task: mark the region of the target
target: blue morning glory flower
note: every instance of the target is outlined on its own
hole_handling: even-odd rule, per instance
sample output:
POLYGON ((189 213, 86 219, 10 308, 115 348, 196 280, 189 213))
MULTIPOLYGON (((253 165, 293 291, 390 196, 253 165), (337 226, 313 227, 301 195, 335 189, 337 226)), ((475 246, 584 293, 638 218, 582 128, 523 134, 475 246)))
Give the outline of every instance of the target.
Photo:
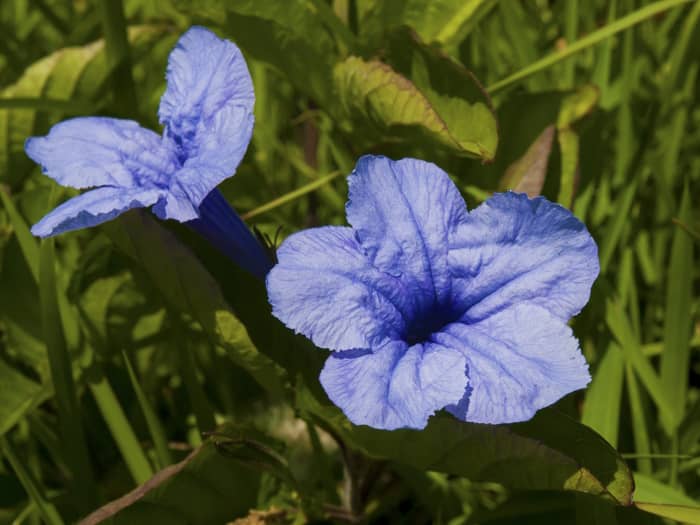
POLYGON ((597 246, 582 223, 564 208, 541 197, 533 199, 513 192, 496 194, 470 213, 452 180, 434 164, 414 159, 394 161, 384 157, 364 156, 349 177, 349 200, 345 209, 350 227, 320 227, 299 232, 286 239, 277 252, 279 262, 268 274, 267 287, 274 314, 288 326, 310 338, 317 346, 333 350, 319 378, 330 399, 355 423, 385 429, 425 427, 431 414, 444 408, 461 420, 492 424, 522 421, 571 392, 586 386, 590 380, 587 364, 567 323, 588 301, 591 286, 599 272, 597 246))
POLYGON ((158 115, 164 129, 162 137, 133 121, 100 117, 75 118, 55 125, 46 136, 29 138, 24 146, 28 156, 41 165, 44 173, 62 185, 79 189, 94 188, 58 206, 35 225, 31 233, 44 237, 103 223, 132 208, 149 207, 160 218, 185 222, 214 242, 225 253, 261 278, 271 266, 261 246, 215 188, 222 181, 233 175, 245 153, 252 134, 254 97, 252 81, 241 51, 232 43, 219 38, 205 28, 193 27, 183 35, 170 55, 167 70, 167 88, 161 100, 158 115))

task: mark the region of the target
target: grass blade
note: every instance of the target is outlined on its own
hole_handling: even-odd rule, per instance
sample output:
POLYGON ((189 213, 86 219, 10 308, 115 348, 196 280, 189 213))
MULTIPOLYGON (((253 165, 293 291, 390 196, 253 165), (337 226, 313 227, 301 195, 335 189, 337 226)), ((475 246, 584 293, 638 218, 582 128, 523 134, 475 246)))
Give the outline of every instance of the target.
POLYGON ((106 376, 102 375, 98 380, 89 382, 89 388, 120 452, 135 482, 140 485, 149 480, 153 475, 153 471, 125 414, 106 376))
POLYGON ((341 175, 343 172, 337 171, 312 182, 282 196, 277 198, 242 215, 242 219, 247 220, 259 215, 270 211, 278 207, 293 201, 321 187, 341 175))
POLYGON ((126 24, 122 0, 99 0, 98 5, 102 20, 102 26, 104 35, 106 52, 111 72, 111 79, 116 106, 123 115, 133 115, 138 113, 138 107, 135 88, 131 66, 126 24))
POLYGON ((664 11, 691 1, 692 0, 662 0, 641 8, 618 20, 600 29, 573 43, 562 50, 551 54, 533 63, 519 71, 487 87, 487 91, 493 93, 546 69, 583 50, 598 44, 616 34, 650 18, 664 11))
MULTIPOLYGON (((692 332, 693 253, 693 241, 686 231, 677 227, 673 235, 670 263, 668 275, 665 319, 664 328, 664 350, 661 356, 661 383, 671 403, 679 409, 671 422, 676 432, 682 420, 688 391, 688 379, 690 363, 690 340, 692 332)), ((683 192, 679 213, 680 220, 686 222, 691 220, 690 190, 686 181, 683 192)), ((678 472, 678 459, 671 462, 671 485, 675 484, 678 472)), ((677 434, 672 441, 677 447, 677 434)))
POLYGON ((72 371, 72 362, 66 346, 58 304, 54 266, 55 262, 54 244, 52 238, 42 241, 40 249, 39 282, 40 302, 44 339, 47 348, 50 372, 53 383, 59 420, 60 433, 66 461, 73 475, 75 501, 79 508, 86 510, 93 508, 97 500, 90 463, 87 453, 87 447, 81 419, 77 394, 72 371))
POLYGON ((31 273, 36 282, 39 283, 39 246, 37 240, 33 237, 27 224, 17 209, 6 188, 0 186, 0 199, 8 215, 26 262, 31 273))
POLYGON ((643 404, 641 396, 641 392, 634 372, 632 366, 628 364, 625 369, 627 389, 631 411, 631 420, 636 453, 643 457, 636 459, 637 470, 644 474, 652 474, 652 463, 648 456, 651 454, 650 440, 645 417, 643 404))
POLYGON ((635 336, 629 319, 618 303, 609 300, 606 309, 606 323, 622 348, 626 361, 633 367, 639 378, 658 407, 662 425, 669 436, 673 434, 673 427, 671 423, 678 416, 672 415, 682 409, 672 404, 667 396, 660 379, 653 367, 641 351, 641 347, 635 336))
POLYGON ((611 342, 595 373, 592 382, 587 391, 582 418, 582 423, 594 429, 606 439, 613 447, 617 447, 618 439, 619 421, 623 382, 624 362, 622 351, 617 344, 611 342))
POLYGON ((64 523, 54 505, 45 498, 43 490, 23 461, 20 460, 9 439, 4 436, 0 436, 0 449, 3 455, 9 462, 23 487, 41 515, 45 523, 49 525, 62 525, 64 523))
POLYGON ((173 459, 167 444, 166 436, 160 421, 152 407, 141 386, 128 356, 126 352, 122 352, 122 354, 132 387, 136 395, 140 407, 143 414, 152 439, 159 468, 161 469, 173 463, 173 459))

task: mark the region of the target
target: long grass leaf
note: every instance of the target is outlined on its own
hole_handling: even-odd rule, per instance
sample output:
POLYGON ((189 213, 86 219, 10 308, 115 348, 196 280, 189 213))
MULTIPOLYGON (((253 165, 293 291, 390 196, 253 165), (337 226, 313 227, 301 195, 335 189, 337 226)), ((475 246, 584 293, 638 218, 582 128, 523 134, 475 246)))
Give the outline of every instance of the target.
POLYGON ((587 391, 582 417, 582 422, 595 430, 605 438, 612 446, 616 447, 618 442, 618 436, 624 368, 624 361, 622 352, 617 344, 611 343, 593 376, 593 380, 587 391))
POLYGON ((0 186, 0 199, 8 215, 28 267, 33 277, 38 284, 39 280, 39 245, 36 239, 32 235, 26 222, 17 209, 12 199, 8 194, 6 189, 0 186))
POLYGON ((153 471, 125 414, 106 376, 102 375, 97 380, 89 382, 89 388, 117 446, 127 466, 132 477, 137 484, 143 484, 153 476, 153 471))
POLYGON ((487 87, 487 91, 493 93, 546 69, 579 52, 595 45, 611 37, 617 33, 655 16, 664 11, 691 1, 693 0, 662 0, 641 8, 618 20, 600 29, 573 43, 562 50, 553 53, 533 63, 519 71, 487 87))
POLYGON ((38 510, 46 524, 51 525, 63 525, 63 521, 54 505, 45 497, 45 492, 34 477, 23 461, 21 461, 10 440, 4 436, 0 436, 0 450, 2 454, 8 461, 15 472, 19 481, 38 510))
POLYGON ((630 322, 620 305, 613 301, 609 301, 606 308, 606 321, 608 326, 620 345, 627 361, 631 364, 645 388, 658 407, 662 424, 669 437, 673 432, 672 422, 677 417, 675 413, 682 410, 671 403, 658 375, 651 364, 641 350, 641 346, 635 336, 630 322))
POLYGON ((173 463, 173 459, 167 444, 166 435, 160 422, 147 397, 140 384, 130 360, 126 352, 122 352, 122 356, 128 373, 132 388, 133 389, 147 425, 154 447, 158 465, 161 469, 173 463))
POLYGON ((39 285, 41 314, 45 344, 47 348, 50 372, 54 387, 62 444, 67 462, 73 474, 75 501, 80 508, 87 509, 93 507, 96 500, 95 490, 80 413, 76 388, 73 377, 71 357, 66 346, 58 304, 54 265, 55 265, 54 243, 52 239, 43 240, 40 248, 39 285))
POLYGON ((319 188, 328 183, 342 174, 339 170, 312 182, 256 208, 242 215, 243 220, 247 220, 272 210, 278 207, 293 201, 319 188))

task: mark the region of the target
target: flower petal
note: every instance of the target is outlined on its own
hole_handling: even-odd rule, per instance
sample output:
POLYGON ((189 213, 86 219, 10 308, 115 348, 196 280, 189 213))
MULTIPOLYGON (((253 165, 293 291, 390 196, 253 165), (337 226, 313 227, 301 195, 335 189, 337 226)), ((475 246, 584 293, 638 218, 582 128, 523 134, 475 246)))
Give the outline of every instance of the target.
POLYGON ((370 265, 351 229, 343 227, 323 227, 302 231, 287 238, 277 252, 278 262, 269 273, 267 279, 268 296, 273 308, 273 314, 295 331, 309 337, 317 346, 338 350, 373 347, 399 337, 405 328, 405 322, 401 311, 407 298, 394 278, 377 270, 370 265))
MULTIPOLYGON (((166 134, 175 140, 189 156, 196 151, 202 141, 202 136, 207 133, 206 128, 220 111, 224 109, 238 115, 238 120, 242 120, 241 115, 252 114, 254 103, 253 84, 243 56, 237 46, 229 41, 221 39, 204 27, 192 27, 179 40, 169 57, 167 72, 167 88, 161 100, 158 113, 160 121, 166 128, 166 134)), ((231 174, 236 166, 223 168, 231 174)), ((250 137, 248 133, 246 147, 250 137)), ((241 138, 236 134, 236 140, 241 138)))
POLYGON ((466 312, 464 320, 470 322, 482 319, 508 306, 525 302, 541 306, 560 319, 567 320, 578 313, 589 299, 590 289, 599 272, 599 265, 596 244, 582 223, 566 209, 541 197, 530 199, 524 194, 509 192, 495 195, 470 213, 466 221, 461 224, 450 240, 449 261, 454 280, 452 288, 455 300, 461 310, 466 312))
POLYGON ((82 194, 67 201, 53 210, 32 227, 32 233, 42 238, 73 230, 94 226, 112 219, 131 208, 146 207, 156 203, 163 195, 163 191, 155 189, 128 189, 113 187, 101 187, 82 194))
POLYGON ((193 219, 176 210, 177 206, 198 206, 211 191, 223 181, 233 175, 246 152, 252 133, 254 121, 253 114, 241 106, 229 105, 218 112, 211 120, 200 123, 196 153, 186 159, 183 167, 176 173, 171 195, 166 212, 166 218, 174 218, 181 221, 193 219), (187 200, 179 205, 177 200, 187 200))
POLYGON ((396 161, 381 156, 364 156, 359 160, 355 169, 349 178, 349 201, 346 207, 348 221, 354 228, 362 245, 375 266, 401 279, 411 296, 418 302, 416 316, 420 316, 421 311, 443 304, 449 299, 451 282, 448 268, 447 251, 449 234, 466 218, 466 204, 457 189, 446 173, 432 163, 409 158, 396 161))
POLYGON ((27 155, 42 166, 43 172, 60 184, 78 189, 99 186, 111 186, 127 188, 150 187, 157 185, 165 186, 177 168, 176 161, 163 145, 160 137, 155 133, 142 127, 134 121, 99 117, 82 117, 68 120, 53 126, 47 136, 30 138, 26 141, 25 148, 27 155))
POLYGON ((461 350, 467 361, 469 384, 468 397, 449 409, 458 418, 472 422, 496 424, 523 421, 531 418, 536 411, 555 402, 566 394, 585 387, 590 381, 588 367, 572 331, 564 322, 541 307, 530 304, 522 304, 508 308, 474 324, 453 323, 444 328, 442 332, 433 335, 435 341, 461 350))
POLYGON ((393 342, 373 351, 353 350, 331 354, 321 373, 320 380, 331 400, 342 409, 351 422, 389 430, 405 427, 421 429, 425 427, 429 418, 434 412, 459 401, 466 389, 468 381, 465 372, 465 358, 459 351, 431 342, 409 346, 401 342, 393 342))

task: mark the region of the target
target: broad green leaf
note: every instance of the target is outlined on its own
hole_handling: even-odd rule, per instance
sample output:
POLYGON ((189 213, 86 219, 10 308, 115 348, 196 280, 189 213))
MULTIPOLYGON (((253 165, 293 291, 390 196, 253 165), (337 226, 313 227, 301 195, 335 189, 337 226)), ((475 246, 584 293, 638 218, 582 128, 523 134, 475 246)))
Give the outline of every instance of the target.
POLYGON ((509 425, 492 425, 465 423, 447 414, 438 414, 430 419, 427 428, 421 431, 404 429, 389 431, 378 430, 365 426, 353 426, 335 407, 321 404, 301 387, 298 391, 297 402, 300 409, 329 425, 348 442, 373 457, 390 459, 423 470, 434 470, 466 477, 474 481, 495 481, 515 490, 573 490, 607 497, 621 504, 630 504, 634 485, 629 469, 614 449, 592 430, 554 409, 541 410, 531 421, 509 425))
POLYGON ((169 232, 149 216, 148 212, 137 211, 121 216, 118 221, 107 226, 110 236, 118 246, 144 268, 155 286, 174 310, 190 315, 199 322, 212 343, 224 347, 232 359, 269 392, 280 397, 284 389, 284 371, 266 356, 260 353, 251 340, 245 327, 232 311, 223 296, 219 286, 194 255, 169 232))
POLYGON ((334 75, 336 87, 345 118, 359 131, 366 128, 374 132, 376 140, 383 137, 389 140, 417 140, 427 138, 459 155, 478 157, 484 160, 490 160, 494 157, 498 139, 495 119, 485 100, 472 102, 457 96, 439 93, 426 84, 430 83, 429 71, 423 54, 417 52, 410 57, 412 66, 421 78, 421 87, 388 65, 377 60, 366 61, 358 57, 350 57, 335 67, 334 75))
MULTIPOLYGON (((664 348, 661 358, 661 382, 668 399, 678 410, 670 415, 672 427, 677 428, 682 419, 687 396, 688 384, 688 373, 690 354, 690 340, 692 332, 693 264, 693 241, 689 234, 681 228, 676 227, 673 236, 667 282, 666 307, 664 325, 664 348)), ((683 192, 678 217, 682 222, 689 223, 692 219, 690 190, 686 183, 683 192)))
POLYGON ((511 190, 525 193, 532 198, 540 194, 544 185, 555 129, 554 125, 549 125, 540 134, 521 157, 509 166, 499 184, 499 190, 511 190))
POLYGON ((613 446, 617 446, 624 372, 624 361, 621 349, 614 343, 609 345, 603 358, 593 374, 593 380, 587 389, 582 418, 582 422, 596 431, 613 446))
POLYGON ((486 506, 477 508, 467 524, 493 523, 500 525, 655 525, 662 525, 661 520, 632 506, 620 506, 601 498, 579 492, 519 491, 510 495, 506 501, 493 509, 486 506))
POLYGON ((228 523, 247 512, 255 503, 258 481, 258 476, 249 471, 237 461, 218 451, 216 443, 223 438, 214 438, 209 440, 182 461, 162 470, 146 483, 124 496, 107 504, 84 519, 80 525, 94 525, 100 523, 107 525, 210 525, 228 523))

